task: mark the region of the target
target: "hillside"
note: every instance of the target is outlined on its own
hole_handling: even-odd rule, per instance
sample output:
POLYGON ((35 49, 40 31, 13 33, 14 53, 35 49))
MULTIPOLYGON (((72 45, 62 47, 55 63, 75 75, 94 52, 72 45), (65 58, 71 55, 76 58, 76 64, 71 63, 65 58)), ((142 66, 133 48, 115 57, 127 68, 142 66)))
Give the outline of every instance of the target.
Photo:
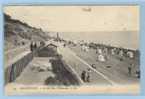
POLYGON ((5 14, 4 15, 4 31, 5 47, 5 51, 15 47, 27 44, 32 40, 35 41, 45 40, 49 38, 49 37, 48 33, 45 32, 41 29, 40 29, 30 26, 26 23, 22 22, 18 20, 12 19, 9 15, 5 14))

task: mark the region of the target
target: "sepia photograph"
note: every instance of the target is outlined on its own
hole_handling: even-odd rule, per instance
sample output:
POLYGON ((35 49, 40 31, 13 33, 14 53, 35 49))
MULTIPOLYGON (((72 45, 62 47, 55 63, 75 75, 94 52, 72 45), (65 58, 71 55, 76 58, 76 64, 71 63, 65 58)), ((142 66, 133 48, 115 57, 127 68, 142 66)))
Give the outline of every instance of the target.
POLYGON ((6 95, 41 95, 62 94, 60 95, 69 94, 73 94, 75 95, 84 94, 88 95, 93 94, 140 94, 140 79, 141 75, 140 70, 140 66, 139 31, 140 33, 139 24, 140 10, 138 5, 8 5, 3 7, 4 39, 4 65, 3 69, 4 73, 4 90, 6 95))

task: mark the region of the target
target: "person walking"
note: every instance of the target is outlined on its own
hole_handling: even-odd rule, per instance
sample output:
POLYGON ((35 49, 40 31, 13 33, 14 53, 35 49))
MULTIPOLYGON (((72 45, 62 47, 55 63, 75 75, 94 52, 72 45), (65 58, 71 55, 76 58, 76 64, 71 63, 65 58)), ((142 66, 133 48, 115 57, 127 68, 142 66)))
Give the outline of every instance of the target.
POLYGON ((136 74, 137 78, 140 78, 140 70, 136 70, 136 74))
POLYGON ((37 43, 35 42, 34 47, 35 51, 37 48, 37 43))
POLYGON ((88 68, 86 78, 86 82, 90 82, 90 74, 91 70, 92 69, 88 68))
POLYGON ((86 82, 86 71, 84 71, 86 70, 82 71, 81 75, 81 79, 85 82, 86 82))
POLYGON ((31 42, 30 46, 30 50, 33 51, 33 42, 31 42))
POLYGON ((130 64, 128 67, 128 72, 129 76, 131 76, 132 70, 132 66, 130 64))

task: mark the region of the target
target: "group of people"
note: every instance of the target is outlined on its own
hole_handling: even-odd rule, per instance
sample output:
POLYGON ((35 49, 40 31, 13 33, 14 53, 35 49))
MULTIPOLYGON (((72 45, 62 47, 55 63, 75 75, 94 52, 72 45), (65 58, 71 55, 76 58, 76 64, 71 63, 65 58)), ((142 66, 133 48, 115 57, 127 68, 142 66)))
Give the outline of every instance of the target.
POLYGON ((136 52, 132 50, 122 49, 117 48, 113 48, 112 50, 111 48, 111 54, 114 55, 119 55, 119 56, 128 58, 132 59, 136 56, 135 55, 136 52))
POLYGON ((30 46, 30 50, 33 51, 37 49, 37 43, 35 42, 31 42, 30 46))
POLYGON ((87 52, 89 51, 89 47, 85 45, 82 45, 81 47, 82 51, 87 52))
POLYGON ((90 82, 90 74, 91 70, 89 69, 85 70, 83 70, 81 74, 81 79, 85 82, 90 82))
MULTIPOLYGON (((108 60, 110 58, 109 55, 113 55, 114 56, 121 61, 125 61, 123 60, 127 58, 133 60, 136 56, 138 53, 138 51, 126 49, 122 48, 102 46, 98 45, 99 46, 95 45, 94 47, 90 47, 90 46, 83 43, 81 43, 80 46, 81 46, 81 50, 85 52, 88 52, 90 48, 92 48, 96 50, 97 60, 97 61, 104 62, 108 60)), ((131 76, 135 74, 137 78, 140 78, 140 70, 136 69, 138 67, 133 63, 129 64, 126 68, 127 68, 128 75, 131 76)), ((85 71, 82 71, 81 75, 81 79, 85 82, 89 82, 90 80, 90 74, 87 70, 83 70, 85 71)), ((96 68, 93 64, 92 67, 96 69, 96 68)))
MULTIPOLYGON (((128 67, 128 75, 131 76, 132 76, 133 68, 134 68, 134 64, 131 63, 128 67)), ((137 78, 140 78, 140 70, 138 68, 135 72, 137 78)))

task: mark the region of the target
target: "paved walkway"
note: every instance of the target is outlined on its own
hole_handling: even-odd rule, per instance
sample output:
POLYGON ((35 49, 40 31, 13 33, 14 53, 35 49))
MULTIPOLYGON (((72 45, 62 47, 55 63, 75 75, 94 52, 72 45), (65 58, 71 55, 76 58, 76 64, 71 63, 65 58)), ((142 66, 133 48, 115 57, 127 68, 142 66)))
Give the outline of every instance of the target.
POLYGON ((29 53, 30 53, 30 51, 26 51, 24 52, 23 52, 19 54, 14 57, 10 57, 12 58, 10 59, 5 58, 4 63, 4 68, 6 68, 20 59, 29 53))
POLYGON ((29 53, 30 53, 29 43, 28 45, 27 43, 27 45, 19 47, 16 48, 8 51, 4 52, 4 64, 5 62, 4 66, 5 64, 4 68, 5 68, 10 65, 12 64, 23 57, 29 53))
POLYGON ((50 66, 49 59, 48 57, 43 57, 45 58, 41 57, 35 57, 26 67, 19 77, 16 79, 15 83, 27 85, 44 85, 44 81, 49 77, 53 77, 56 75, 50 70, 51 71, 46 70, 48 71, 39 72, 37 69, 38 66, 42 67, 43 66, 50 66))
POLYGON ((81 77, 81 74, 83 70, 87 70, 88 68, 91 69, 90 75, 91 75, 90 83, 86 83, 86 84, 90 84, 90 85, 94 84, 101 85, 115 85, 116 83, 100 72, 94 69, 87 63, 82 59, 79 57, 73 52, 68 48, 66 47, 59 46, 58 48, 58 52, 62 55, 64 60, 65 60, 68 65, 69 63, 69 67, 70 65, 71 67, 77 74, 78 75, 81 77))

